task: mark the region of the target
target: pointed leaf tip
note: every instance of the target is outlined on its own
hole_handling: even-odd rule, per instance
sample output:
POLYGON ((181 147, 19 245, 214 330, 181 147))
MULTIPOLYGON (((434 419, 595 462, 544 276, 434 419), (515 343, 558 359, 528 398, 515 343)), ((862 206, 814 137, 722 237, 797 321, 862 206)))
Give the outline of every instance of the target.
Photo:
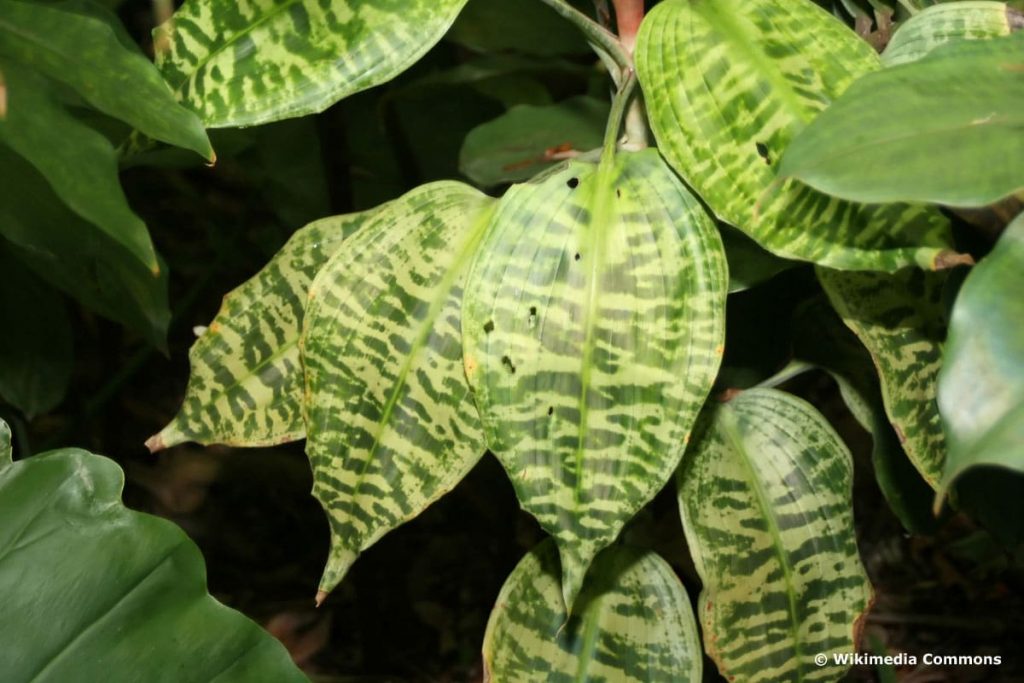
POLYGON ((318 608, 322 606, 322 605, 329 595, 329 593, 320 589, 315 596, 315 607, 318 608))
POLYGON ((145 446, 151 454, 154 454, 165 449, 167 447, 164 442, 162 436, 162 432, 152 436, 145 441, 145 446))
POLYGON ((962 265, 967 266, 971 266, 975 265, 975 259, 969 254, 965 254, 950 250, 943 250, 936 255, 933 262, 933 270, 938 271, 949 269, 962 265))

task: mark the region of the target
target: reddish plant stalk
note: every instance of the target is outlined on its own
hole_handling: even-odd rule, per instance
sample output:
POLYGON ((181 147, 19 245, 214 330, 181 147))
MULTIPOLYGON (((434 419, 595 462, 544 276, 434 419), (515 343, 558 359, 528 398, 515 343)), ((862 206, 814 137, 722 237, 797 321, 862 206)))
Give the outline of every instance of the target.
POLYGON ((636 36, 645 13, 645 0, 613 0, 616 17, 619 39, 631 55, 635 44, 636 36))

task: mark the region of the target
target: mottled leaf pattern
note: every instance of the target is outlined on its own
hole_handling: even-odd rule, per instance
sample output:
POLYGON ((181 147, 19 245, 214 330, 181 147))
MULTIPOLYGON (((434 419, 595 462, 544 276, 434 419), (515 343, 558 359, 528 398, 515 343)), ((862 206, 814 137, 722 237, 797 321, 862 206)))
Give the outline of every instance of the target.
POLYGON ((950 442, 950 452, 942 477, 940 493, 944 493, 951 483, 970 466, 984 465, 1024 470, 1024 314, 1024 218, 1021 214, 1006 230, 991 253, 980 262, 968 276, 959 293, 951 317, 948 343, 938 384, 938 402, 950 442))
POLYGON ((298 345, 309 287, 315 276, 345 240, 381 210, 319 220, 299 230, 259 273, 226 296, 220 310, 190 350, 191 374, 182 407, 173 420, 146 444, 155 451, 187 441, 238 446, 267 446, 304 438, 305 430, 301 407, 304 383, 298 345))
POLYGON ((845 667, 815 664, 813 655, 854 652, 860 621, 870 601, 871 589, 858 555, 852 515, 853 464, 849 451, 822 416, 804 401, 775 390, 757 389, 741 393, 729 402, 711 408, 701 421, 703 427, 684 459, 678 478, 680 507, 687 543, 704 586, 698 603, 705 647, 726 679, 748 681, 838 680, 845 667))
POLYGON ((527 184, 513 186, 501 201, 470 276, 463 326, 466 370, 482 413, 488 444, 506 468, 522 505, 555 537, 561 554, 565 602, 571 607, 592 557, 615 539, 624 524, 660 489, 676 467, 693 422, 717 372, 722 352, 727 277, 721 242, 713 223, 653 149, 641 153, 616 155, 597 164, 575 160, 527 184))
POLYGON ((314 493, 330 518, 332 543, 329 560, 319 588, 326 594, 339 582, 358 554, 392 529, 415 516, 458 483, 485 452, 483 434, 462 366, 460 315, 467 271, 486 229, 494 201, 468 186, 444 181, 418 188, 382 210, 327 263, 310 289, 300 348, 306 373, 307 450, 314 472, 314 493))
POLYGON ((942 348, 946 327, 943 299, 946 276, 940 273, 928 273, 915 269, 906 269, 891 275, 880 273, 850 273, 818 268, 818 276, 834 308, 871 353, 880 378, 885 409, 909 458, 927 482, 934 488, 938 482, 947 450, 936 400, 936 380, 941 364, 942 348))
POLYGON ((441 38, 467 0, 188 0, 171 19, 154 31, 158 65, 183 102, 198 112, 208 127, 247 126, 319 112, 346 96, 392 79, 418 59, 441 38))
POLYGON ((656 137, 663 154, 686 181, 698 191, 720 218, 738 227, 775 254, 845 269, 893 270, 913 262, 929 268, 948 241, 948 222, 933 208, 902 205, 855 205, 828 197, 791 180, 777 185, 774 166, 795 135, 859 76, 879 67, 879 60, 869 45, 809 0, 667 0, 656 6, 644 21, 637 41, 636 64, 656 137))
POLYGON ((916 61, 938 46, 954 40, 977 40, 1004 36, 1014 31, 1024 28, 1024 14, 1002 2, 987 0, 967 0, 965 1, 937 4, 926 8, 900 25, 882 55, 883 64, 890 66, 916 61))
POLYGON ((702 658, 695 620, 686 592, 670 566, 655 553, 617 545, 610 547, 597 557, 580 596, 577 610, 570 619, 563 607, 560 587, 557 549, 550 540, 538 545, 519 563, 505 583, 489 619, 483 647, 485 680, 495 683, 535 682, 566 683, 588 681, 594 683, 700 683, 702 674, 702 658))

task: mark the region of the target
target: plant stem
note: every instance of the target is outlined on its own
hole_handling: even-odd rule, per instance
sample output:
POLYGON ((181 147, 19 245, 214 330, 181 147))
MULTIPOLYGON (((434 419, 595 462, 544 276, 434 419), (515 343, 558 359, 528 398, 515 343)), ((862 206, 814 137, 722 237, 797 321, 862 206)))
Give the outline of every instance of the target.
POLYGON ((645 8, 645 0, 613 0, 616 16, 617 27, 619 39, 628 53, 632 54, 635 45, 637 33, 644 16, 645 8))
POLYGON ((624 79, 613 99, 606 130, 602 157, 610 158, 614 153, 627 108, 631 101, 636 82, 635 74, 631 68, 624 71, 624 79))
POLYGON ((626 79, 625 74, 632 71, 632 61, 627 51, 617 37, 592 19, 568 4, 563 0, 540 0, 573 24, 583 33, 594 48, 609 58, 618 68, 620 75, 615 80, 620 83, 620 90, 626 79))

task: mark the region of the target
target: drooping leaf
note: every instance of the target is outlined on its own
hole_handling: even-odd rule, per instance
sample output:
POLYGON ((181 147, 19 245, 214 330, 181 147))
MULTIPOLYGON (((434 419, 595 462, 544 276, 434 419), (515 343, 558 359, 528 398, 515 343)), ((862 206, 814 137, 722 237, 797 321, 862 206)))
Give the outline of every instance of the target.
POLYGON ((6 83, 6 116, 0 119, 0 140, 31 163, 42 173, 56 193, 75 213, 95 225, 121 244, 149 268, 156 271, 158 267, 156 254, 144 222, 132 212, 119 182, 117 156, 112 145, 103 135, 77 120, 61 105, 47 80, 29 70, 8 61, 0 60, 6 83))
POLYGON ((557 540, 562 561, 563 594, 570 611, 592 557, 614 540, 624 524, 662 487, 677 465, 694 420, 710 389, 722 356, 727 277, 721 243, 713 222, 653 149, 606 158, 599 164, 575 160, 531 182, 511 188, 501 201, 471 273, 463 321, 466 371, 482 413, 488 444, 507 470, 522 506, 557 540))
POLYGON ((443 36, 467 0, 291 0, 282 3, 275 0, 188 0, 166 23, 156 29, 157 62, 165 77, 185 104, 197 112, 208 127, 247 126, 319 112, 346 96, 387 81, 408 68, 443 36))
POLYGON ((658 146, 677 172, 700 194, 720 218, 737 227, 777 255, 825 264, 835 268, 892 270, 915 263, 929 268, 948 243, 948 222, 934 209, 902 205, 865 206, 841 202, 791 180, 778 185, 774 168, 793 137, 858 77, 880 66, 871 47, 834 18, 808 0, 665 0, 652 10, 641 27, 636 52, 636 65, 658 146))
POLYGON ((266 446, 302 439, 306 433, 302 412, 304 382, 298 346, 310 284, 332 255, 345 247, 342 242, 368 222, 377 211, 321 219, 299 230, 259 273, 225 296, 221 309, 190 350, 191 374, 182 407, 173 420, 146 444, 153 451, 190 441, 206 444, 218 443, 236 446, 266 446))
POLYGON ((987 0, 968 0, 931 5, 901 24, 882 54, 882 61, 887 66, 893 66, 918 60, 940 45, 959 40, 978 40, 1005 36, 1016 30, 1024 29, 1024 14, 1002 2, 987 0))
POLYGON ((880 273, 851 273, 818 268, 818 277, 835 310, 870 352, 879 376, 886 412, 910 460, 932 488, 936 487, 941 474, 947 448, 936 401, 938 373, 942 362, 942 347, 946 331, 946 320, 943 300, 946 275, 939 273, 928 273, 910 268, 891 275, 880 273))
POLYGON ((7 148, 0 147, 0 233, 16 250, 18 257, 41 277, 78 300, 85 306, 140 333, 151 343, 159 347, 164 345, 170 314, 168 306, 167 277, 165 270, 156 276, 118 243, 68 210, 34 168, 7 148))
POLYGON ((70 382, 73 359, 72 332, 62 297, 25 267, 4 244, 0 243, 0 367, 0 399, 5 400, 31 418, 55 407, 63 398, 70 382))
POLYGON ((205 570, 200 552, 181 530, 168 521, 126 509, 120 499, 124 475, 113 461, 76 449, 57 450, 11 464, 0 442, 0 515, 5 520, 0 533, 0 599, 9 618, 0 621, 0 668, 9 683, 84 681, 133 682, 151 680, 243 682, 299 682, 307 680, 291 661, 284 646, 244 616, 215 601, 206 591, 205 570))
POLYGON ((117 30, 103 18, 82 10, 73 3, 66 6, 7 0, 0 4, 0 56, 17 62, 74 89, 84 100, 97 109, 127 123, 151 138, 194 151, 208 159, 215 158, 202 124, 195 115, 177 103, 157 69, 136 49, 129 49, 123 42, 123 30, 117 30))
POLYGON ((489 53, 514 52, 548 57, 587 53, 590 49, 579 30, 540 2, 509 2, 505 0, 470 0, 447 34, 445 38, 477 52, 489 53))
POLYGON ((319 589, 326 594, 337 585, 359 554, 392 529, 414 517, 459 482, 485 452, 483 434, 463 368, 460 330, 462 298, 469 266, 488 224, 494 201, 468 186, 449 181, 420 187, 378 212, 326 265, 311 285, 301 340, 302 359, 306 375, 307 452, 314 472, 314 494, 324 507, 331 524, 331 551, 319 589))
POLYGON ((1024 301, 1020 294, 1024 285, 1024 218, 1022 214, 1008 227, 990 254, 980 262, 968 276, 958 296, 951 316, 948 342, 944 356, 945 364, 939 378, 938 403, 951 448, 941 479, 940 494, 945 492, 951 483, 968 468, 979 465, 990 465, 1024 471, 1024 301))
POLYGON ((908 458, 886 413, 880 384, 871 355, 822 296, 809 302, 797 311, 793 324, 793 340, 795 357, 827 371, 837 382, 843 400, 859 424, 870 433, 873 441, 872 462, 875 478, 884 497, 905 528, 912 533, 923 533, 933 530, 936 521, 931 511, 934 493, 908 458))
POLYGON ((489 620, 483 646, 485 680, 503 683, 545 681, 686 682, 700 682, 702 674, 702 655, 694 616, 685 590, 670 566, 654 552, 616 545, 599 554, 579 596, 578 609, 570 617, 563 608, 559 576, 558 553, 555 544, 547 540, 532 550, 516 567, 503 586, 489 620))
POLYGON ((835 663, 832 654, 854 652, 862 619, 871 599, 871 588, 858 554, 852 515, 853 462, 848 450, 824 418, 806 402, 774 389, 753 389, 710 409, 684 460, 678 476, 679 502, 687 543, 704 586, 698 603, 706 651, 726 678, 745 681, 838 680, 846 668, 835 663), (825 666, 816 665, 813 657, 820 652, 829 657, 825 666))
POLYGON ((489 187, 504 183, 524 181, 564 159, 567 153, 589 151, 601 146, 609 110, 608 102, 584 96, 547 106, 517 105, 501 116, 472 130, 465 139, 460 154, 459 170, 480 186, 489 187))
POLYGON ((916 62, 900 65, 863 77, 791 142, 779 166, 779 177, 795 178, 823 192, 854 201, 875 202, 901 201, 932 202, 961 207, 983 207, 1024 188, 1024 36, 1022 32, 1007 37, 982 41, 961 41, 942 46, 916 62))

